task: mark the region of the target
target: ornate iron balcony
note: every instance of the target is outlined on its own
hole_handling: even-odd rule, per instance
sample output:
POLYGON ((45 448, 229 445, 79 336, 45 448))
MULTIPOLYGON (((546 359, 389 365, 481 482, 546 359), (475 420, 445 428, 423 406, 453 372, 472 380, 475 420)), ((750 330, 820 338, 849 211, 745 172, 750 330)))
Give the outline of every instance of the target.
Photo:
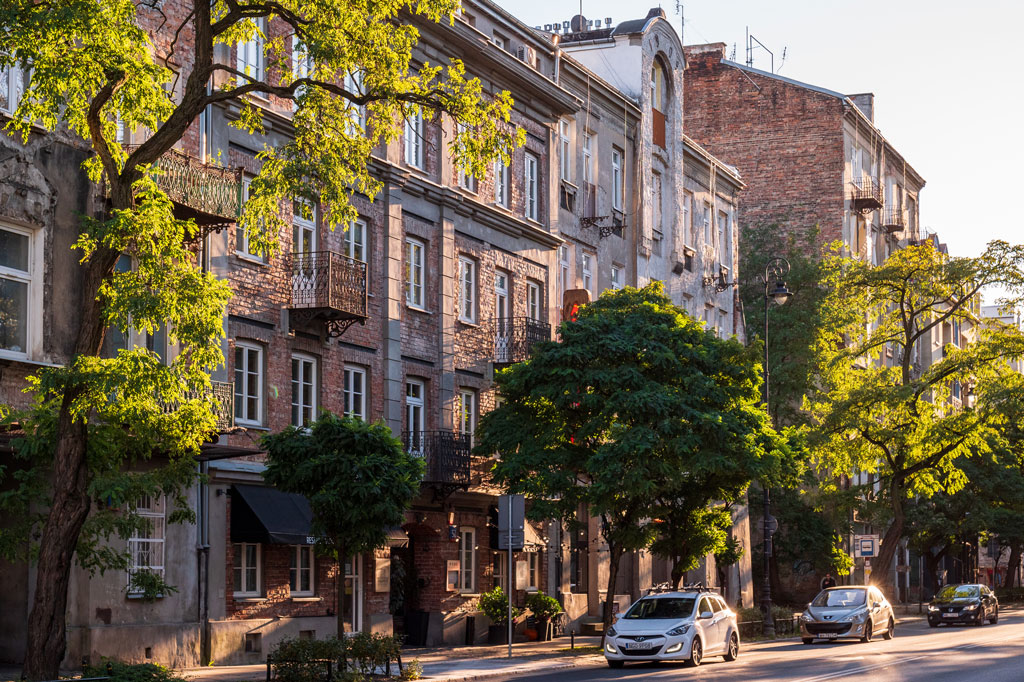
POLYGON ((850 182, 854 189, 852 189, 851 198, 853 209, 862 212, 868 212, 882 208, 883 204, 883 197, 882 188, 877 179, 865 175, 850 182))
POLYGON ((242 203, 242 168, 231 169, 206 163, 180 150, 172 149, 163 154, 153 165, 158 172, 153 175, 156 183, 180 209, 179 213, 181 218, 193 218, 198 225, 222 225, 235 222, 240 214, 242 203))
POLYGON ((446 430, 404 432, 401 436, 406 451, 424 459, 426 466, 423 482, 428 485, 437 486, 451 490, 468 487, 470 483, 470 473, 472 444, 470 435, 446 430))
POLYGON ((903 231, 906 226, 906 222, 905 211, 901 208, 894 208, 890 207, 883 210, 882 222, 882 226, 889 234, 903 231))
MULTIPOLYGON (((234 428, 234 386, 230 383, 215 381, 211 381, 211 387, 210 392, 219 405, 213 409, 218 431, 226 431, 234 428)), ((179 410, 179 403, 162 403, 161 406, 164 413, 170 413, 179 410)), ((184 397, 190 401, 204 397, 200 392, 188 392, 184 397)))
POLYGON ((491 321, 494 334, 494 363, 499 364, 510 364, 527 360, 534 345, 540 342, 551 340, 551 326, 545 322, 526 317, 515 317, 513 318, 497 318, 491 321))
POLYGON ((291 317, 293 323, 304 324, 319 320, 325 323, 329 337, 338 337, 355 322, 364 323, 367 317, 367 278, 366 263, 329 251, 318 251, 292 254, 291 261, 292 282, 291 317))

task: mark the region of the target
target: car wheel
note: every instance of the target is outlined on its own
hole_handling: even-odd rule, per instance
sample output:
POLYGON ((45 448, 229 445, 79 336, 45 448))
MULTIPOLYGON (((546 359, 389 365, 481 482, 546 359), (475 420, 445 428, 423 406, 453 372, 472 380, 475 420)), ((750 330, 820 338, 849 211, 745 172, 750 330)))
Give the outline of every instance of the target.
POLYGON ((998 608, 997 608, 990 619, 990 623, 995 625, 998 621, 998 608))
POLYGON ((975 627, 982 627, 985 623, 985 616, 984 611, 981 611, 977 617, 974 623, 975 627))
POLYGON ((737 635, 734 632, 730 637, 726 652, 723 657, 725 661, 734 661, 737 659, 739 652, 739 643, 737 635))
POLYGON ((624 661, 620 660, 614 660, 608 659, 607 662, 608 666, 613 669, 621 669, 624 665, 624 661))
POLYGON ((691 646, 691 654, 687 664, 693 667, 697 667, 701 664, 703 655, 703 650, 700 638, 695 636, 691 646))
POLYGON ((887 640, 893 639, 894 635, 895 626, 894 619, 890 617, 887 629, 883 634, 883 638, 887 640))
POLYGON ((805 637, 806 638, 802 638, 802 643, 806 645, 810 645, 813 644, 814 640, 815 639, 811 638, 805 637))
POLYGON ((870 642, 872 638, 873 630, 873 624, 870 619, 866 621, 864 634, 861 638, 861 642, 866 643, 870 642))
POLYGON ((931 628, 937 628, 939 624, 936 622, 929 620, 927 625, 931 628))

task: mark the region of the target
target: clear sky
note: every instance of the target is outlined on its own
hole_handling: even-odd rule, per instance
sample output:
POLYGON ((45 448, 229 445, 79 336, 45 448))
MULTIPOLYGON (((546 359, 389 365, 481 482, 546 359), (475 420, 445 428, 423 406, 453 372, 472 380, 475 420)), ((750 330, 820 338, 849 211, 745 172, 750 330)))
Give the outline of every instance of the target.
MULTIPOLYGON (((782 75, 845 93, 874 92, 876 125, 927 181, 921 196, 921 225, 938 233, 954 255, 977 255, 991 238, 1024 243, 1024 212, 1019 201, 1024 163, 1024 33, 1024 3, 1019 0, 976 0, 967 3, 948 0, 690 0, 685 3, 685 43, 723 42, 736 47, 736 61, 745 61, 745 28, 775 53, 775 68, 782 75)), ((580 0, 496 0, 501 6, 531 26, 569 19, 580 10, 580 0)), ((674 0, 624 3, 619 0, 583 0, 583 13, 589 19, 611 17, 614 23, 645 16, 650 7, 661 6, 678 29, 681 23, 674 0)), ((757 50, 754 67, 770 70, 768 54, 757 50)))

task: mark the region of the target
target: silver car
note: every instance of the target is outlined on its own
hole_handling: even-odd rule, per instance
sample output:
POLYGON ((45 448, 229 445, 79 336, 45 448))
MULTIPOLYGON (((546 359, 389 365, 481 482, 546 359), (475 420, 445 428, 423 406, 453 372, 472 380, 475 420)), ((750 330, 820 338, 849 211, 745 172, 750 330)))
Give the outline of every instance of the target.
POLYGON ((844 586, 825 589, 816 596, 799 618, 803 644, 812 644, 815 639, 857 638, 864 642, 869 642, 875 634, 881 634, 883 638, 890 639, 894 636, 895 620, 891 605, 878 588, 873 586, 844 586))

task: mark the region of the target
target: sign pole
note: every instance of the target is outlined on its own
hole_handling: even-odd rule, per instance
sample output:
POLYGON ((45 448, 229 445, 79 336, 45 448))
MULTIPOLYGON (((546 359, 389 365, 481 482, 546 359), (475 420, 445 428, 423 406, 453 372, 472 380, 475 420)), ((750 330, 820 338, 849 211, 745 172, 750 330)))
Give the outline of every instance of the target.
POLYGON ((511 603, 512 597, 514 576, 512 572, 512 532, 513 528, 512 517, 512 497, 511 490, 507 496, 508 503, 508 517, 507 566, 508 585, 507 604, 507 633, 508 637, 507 644, 508 650, 507 657, 512 658, 512 636, 513 632, 512 617, 512 607, 511 603))

